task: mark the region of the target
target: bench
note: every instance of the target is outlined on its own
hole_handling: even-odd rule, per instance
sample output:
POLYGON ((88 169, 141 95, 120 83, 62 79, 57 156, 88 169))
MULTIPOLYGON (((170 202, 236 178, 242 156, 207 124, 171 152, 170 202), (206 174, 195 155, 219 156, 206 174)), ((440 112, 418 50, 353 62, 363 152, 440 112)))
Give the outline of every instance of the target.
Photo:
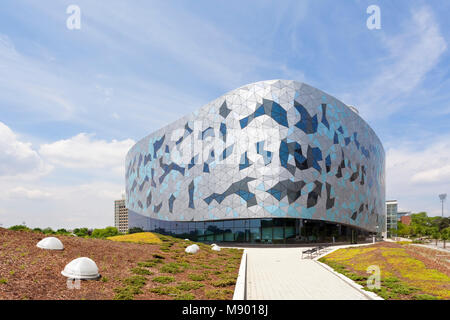
POLYGON ((318 248, 314 248, 310 249, 302 251, 302 258, 303 260, 303 255, 305 254, 309 254, 311 259, 312 257, 312 255, 318 251, 318 248))

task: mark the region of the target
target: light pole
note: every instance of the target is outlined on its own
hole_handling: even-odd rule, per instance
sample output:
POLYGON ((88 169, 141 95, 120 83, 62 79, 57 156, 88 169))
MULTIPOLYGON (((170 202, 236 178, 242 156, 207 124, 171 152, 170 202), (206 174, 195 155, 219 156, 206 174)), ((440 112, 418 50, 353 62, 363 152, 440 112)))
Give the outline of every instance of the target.
POLYGON ((442 204, 442 217, 444 217, 444 202, 446 198, 447 194, 440 194, 439 197, 442 204))

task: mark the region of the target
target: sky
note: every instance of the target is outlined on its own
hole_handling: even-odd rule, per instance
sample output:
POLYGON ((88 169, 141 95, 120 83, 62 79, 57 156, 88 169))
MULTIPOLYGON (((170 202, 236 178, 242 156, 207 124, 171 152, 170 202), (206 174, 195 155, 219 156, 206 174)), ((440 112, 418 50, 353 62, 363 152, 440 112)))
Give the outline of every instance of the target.
MULTIPOLYGON (((432 216, 442 214, 438 194, 450 191, 450 2, 415 0, 380 1, 288 0, 170 1, 3 0, 0 6, 0 189, 0 227, 24 223, 31 227, 73 228, 78 227, 103 227, 113 224, 113 201, 120 198, 125 189, 124 158, 130 147, 141 138, 229 91, 252 82, 273 79, 287 79, 301 81, 316 87, 357 108, 360 114, 378 134, 386 150, 386 199, 398 199, 400 211, 427 212, 432 216), (381 29, 368 29, 366 22, 370 15, 366 10, 372 4, 380 7, 381 29), (80 7, 80 29, 69 29, 66 23, 72 12, 65 11, 71 4, 80 7)), ((445 210, 448 217, 450 209, 448 201, 445 210)))

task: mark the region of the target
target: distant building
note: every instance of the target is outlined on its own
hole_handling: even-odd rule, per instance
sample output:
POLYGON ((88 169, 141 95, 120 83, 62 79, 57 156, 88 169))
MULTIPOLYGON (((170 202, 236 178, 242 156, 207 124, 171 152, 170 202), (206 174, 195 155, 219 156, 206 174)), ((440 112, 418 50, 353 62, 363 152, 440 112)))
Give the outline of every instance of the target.
POLYGON ((411 214, 410 210, 409 212, 404 211, 406 212, 397 212, 397 221, 400 222, 402 217, 406 216, 410 216, 411 214))
POLYGON ((118 229, 119 233, 127 233, 129 228, 128 225, 128 209, 126 208, 125 201, 126 201, 124 195, 121 200, 116 200, 114 201, 115 205, 115 227, 118 229))
POLYGON ((392 236, 395 236, 397 234, 391 234, 392 229, 393 230, 397 230, 397 225, 398 217, 397 219, 398 208, 398 204, 397 200, 390 200, 386 201, 386 214, 387 230, 387 234, 388 238, 392 236))
POLYGON ((402 224, 407 225, 409 226, 411 223, 411 216, 407 215, 403 215, 405 216, 401 216, 400 221, 402 224))

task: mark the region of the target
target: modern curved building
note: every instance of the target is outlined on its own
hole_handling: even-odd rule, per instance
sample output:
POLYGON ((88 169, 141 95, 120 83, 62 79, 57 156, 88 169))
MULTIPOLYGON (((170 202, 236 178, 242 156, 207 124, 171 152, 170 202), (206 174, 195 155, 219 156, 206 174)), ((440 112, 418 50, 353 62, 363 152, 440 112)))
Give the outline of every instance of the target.
POLYGON ((340 240, 351 241, 385 230, 385 156, 383 146, 374 132, 358 114, 356 109, 317 89, 303 83, 287 80, 272 80, 250 84, 229 92, 190 114, 140 140, 128 153, 126 159, 126 189, 130 228, 135 227, 199 241, 273 243, 303 242, 340 240))

